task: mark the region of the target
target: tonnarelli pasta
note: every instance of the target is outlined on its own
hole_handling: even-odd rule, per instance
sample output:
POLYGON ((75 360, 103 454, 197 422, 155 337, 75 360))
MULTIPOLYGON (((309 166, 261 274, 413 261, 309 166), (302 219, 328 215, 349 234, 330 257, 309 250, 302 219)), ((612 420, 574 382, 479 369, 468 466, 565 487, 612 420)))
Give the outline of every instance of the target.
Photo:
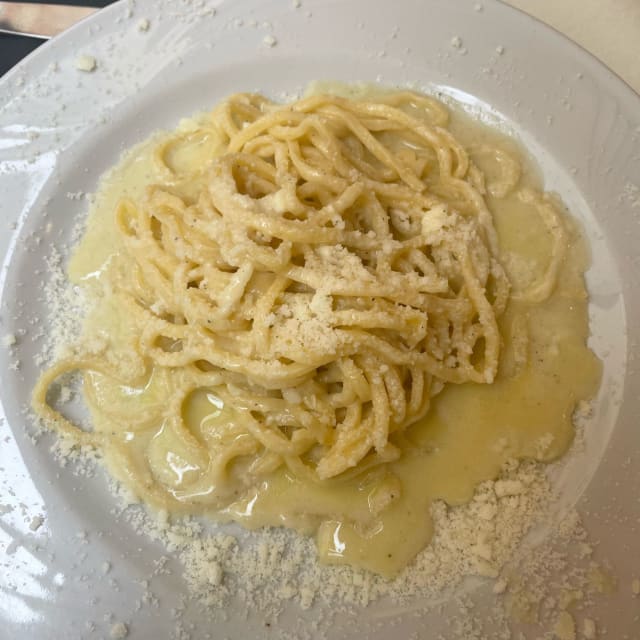
POLYGON ((502 340, 497 323, 510 298, 539 302, 552 292, 563 253, 563 225, 550 200, 528 188, 519 197, 537 210, 552 239, 551 257, 542 277, 524 290, 515 290, 505 273, 487 196, 501 197, 517 188, 520 165, 505 152, 486 145, 465 149, 447 128, 448 112, 437 100, 410 92, 394 92, 368 100, 319 95, 281 106, 259 95, 237 94, 224 101, 196 127, 164 138, 153 150, 160 179, 147 186, 144 197, 121 199, 114 213, 121 248, 102 274, 104 295, 120 324, 104 341, 81 341, 73 355, 61 360, 42 375, 33 394, 33 408, 62 434, 79 442, 107 448, 124 471, 122 475, 142 499, 157 505, 223 507, 237 497, 237 482, 248 488, 279 468, 318 482, 339 479, 397 458, 401 454, 392 437, 428 413, 431 399, 444 385, 471 382, 491 385, 497 373, 502 340), (102 429, 80 430, 46 401, 48 388, 62 375, 74 371, 83 372, 86 401, 103 417, 102 429), (184 405, 194 393, 203 393, 220 409, 220 418, 192 429, 186 422, 184 405), (175 150, 186 140, 195 147, 203 139, 216 139, 216 151, 185 171, 175 150), (499 171, 490 181, 472 160, 478 154, 494 154, 499 171), (127 444, 136 438, 145 443, 142 456, 127 444), (179 472, 165 471, 169 460, 179 472))

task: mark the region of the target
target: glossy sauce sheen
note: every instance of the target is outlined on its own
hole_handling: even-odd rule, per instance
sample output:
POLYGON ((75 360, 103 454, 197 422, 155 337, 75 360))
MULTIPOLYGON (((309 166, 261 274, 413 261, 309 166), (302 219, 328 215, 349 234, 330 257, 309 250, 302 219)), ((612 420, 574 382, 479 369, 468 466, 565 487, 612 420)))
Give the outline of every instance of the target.
MULTIPOLYGON (((239 497, 213 516, 220 520, 235 520, 249 528, 284 525, 317 537, 320 561, 356 565, 390 577, 398 573, 427 545, 433 534, 429 506, 437 499, 456 506, 470 500, 478 483, 495 478, 506 461, 515 458, 555 459, 567 451, 573 437, 572 414, 578 401, 590 398, 597 388, 601 365, 586 345, 588 334, 588 302, 582 274, 588 266, 588 252, 574 222, 565 218, 569 246, 556 289, 547 301, 534 305, 512 301, 500 322, 504 342, 498 379, 491 385, 448 385, 433 401, 429 415, 393 440, 404 452, 398 461, 347 479, 336 478, 319 484, 299 479, 282 468, 248 491, 239 480, 236 491, 239 497), (515 327, 527 336, 526 361, 512 336, 515 327)), ((140 197, 145 185, 161 179, 150 152, 162 137, 156 137, 128 154, 103 182, 90 216, 88 229, 69 266, 71 280, 89 285, 120 249, 113 221, 113 211, 120 196, 140 197)), ((543 272, 550 256, 550 236, 534 209, 513 194, 501 199, 488 197, 508 271, 515 288, 524 288, 543 272)), ((187 451, 166 452, 164 426, 161 422, 151 442, 130 432, 128 446, 139 448, 139 456, 147 455, 150 472, 161 475, 178 490, 204 464, 187 451)), ((486 141, 520 158, 523 169, 520 186, 540 187, 539 180, 516 144, 507 137, 454 112, 450 129, 470 149, 486 141)), ((192 394, 184 407, 184 420, 198 438, 221 421, 237 419, 232 407, 223 407, 212 392, 204 390, 192 394)), ((169 151, 174 163, 201 166, 204 158, 218 152, 216 139, 187 136, 181 148, 169 151)), ((133 340, 135 336, 127 335, 126 321, 107 302, 98 303, 86 322, 109 326, 112 339, 133 340)), ((143 391, 102 388, 103 394, 116 393, 120 403, 126 395, 133 409, 162 403, 162 380, 152 379, 143 391)), ((494 159, 472 155, 474 161, 489 179, 496 168, 494 159)), ((105 453, 113 474, 126 483, 126 475, 118 465, 118 458, 105 453)), ((95 429, 107 428, 98 410, 91 406, 95 429)))

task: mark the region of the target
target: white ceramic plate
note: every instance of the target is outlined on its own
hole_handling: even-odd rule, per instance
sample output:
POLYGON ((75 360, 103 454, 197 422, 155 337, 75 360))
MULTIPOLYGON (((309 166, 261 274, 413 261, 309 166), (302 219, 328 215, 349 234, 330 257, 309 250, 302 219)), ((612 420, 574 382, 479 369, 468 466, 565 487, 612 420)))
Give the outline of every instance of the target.
MULTIPOLYGON (((185 589, 178 570, 149 579, 163 549, 115 520, 110 511, 115 503, 102 476, 86 479, 60 469, 49 453, 47 439, 34 446, 26 434, 26 409, 37 370, 34 360, 48 327, 42 289, 46 277, 45 260, 53 247, 62 251, 87 203, 76 194, 94 190, 100 174, 116 162, 121 151, 159 128, 172 128, 181 117, 206 108, 230 92, 258 90, 284 98, 315 78, 406 85, 454 96, 478 114, 516 132, 542 165, 547 189, 558 191, 574 215, 584 222, 593 247, 593 266, 589 273, 594 348, 605 362, 605 374, 583 453, 575 455, 559 479, 565 507, 578 502, 601 558, 609 560, 620 587, 591 613, 612 639, 638 635, 638 600, 633 599, 631 580, 640 576, 639 532, 640 512, 640 251, 640 98, 595 59, 551 29, 496 1, 407 0, 375 3, 370 0, 303 0, 298 8, 290 1, 122 0, 39 49, 0 81, 0 254, 3 258, 0 335, 16 334, 18 345, 0 349, 2 418, 0 438, 0 637, 73 638, 109 636, 114 621, 126 621, 131 638, 172 637, 258 638, 294 628, 299 614, 292 607, 279 624, 267 628, 259 612, 245 621, 243 612, 230 609, 228 619, 211 623, 207 612, 189 606, 177 619, 174 611, 185 589), (80 54, 95 56, 98 68, 90 74, 75 69, 80 54), (149 588, 160 599, 160 606, 136 604, 149 588), (142 19, 150 20, 148 32, 139 28, 142 19)), ((421 614, 400 615, 381 606, 334 618, 328 637, 388 637, 446 633, 445 615, 421 614)), ((307 634, 325 614, 320 606, 305 613, 307 634)), ((476 589, 477 602, 490 602, 490 584, 476 589)))

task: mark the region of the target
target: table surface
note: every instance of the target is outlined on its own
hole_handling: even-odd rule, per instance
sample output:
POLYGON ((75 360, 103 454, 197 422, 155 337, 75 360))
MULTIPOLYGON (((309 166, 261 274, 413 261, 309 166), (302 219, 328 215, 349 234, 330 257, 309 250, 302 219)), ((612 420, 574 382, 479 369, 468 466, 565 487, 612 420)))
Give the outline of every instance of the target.
MULTIPOLYGON (((0 34, 0 76, 4 74, 24 57, 34 50, 44 42, 43 40, 28 37, 14 36, 6 34, 0 34)), ((46 0, 39 2, 36 0, 33 4, 59 4, 85 6, 100 7, 104 7, 111 3, 111 0, 46 0)))
MULTIPOLYGON (((640 94, 640 0, 504 0, 509 4, 535 16, 569 37, 599 58, 640 94)), ((29 38, 0 34, 0 76, 43 42, 29 38)), ((109 0, 45 0, 49 3, 68 4, 102 7, 110 4, 109 0)))

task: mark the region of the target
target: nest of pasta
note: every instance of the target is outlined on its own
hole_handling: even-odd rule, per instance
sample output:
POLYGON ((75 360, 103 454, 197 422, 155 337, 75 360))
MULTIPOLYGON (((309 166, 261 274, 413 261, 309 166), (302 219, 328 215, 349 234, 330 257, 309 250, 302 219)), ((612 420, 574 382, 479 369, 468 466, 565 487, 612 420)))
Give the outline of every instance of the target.
MULTIPOLYGON (((77 442, 105 448, 120 476, 144 499, 159 506, 205 504, 220 508, 238 498, 238 481, 246 488, 284 465, 297 476, 319 481, 344 478, 399 457, 398 435, 428 412, 431 398, 449 383, 492 383, 497 373, 501 343, 498 321, 510 297, 510 284, 500 263, 497 238, 485 194, 511 188, 518 180, 518 169, 507 170, 501 184, 490 184, 447 128, 448 110, 430 97, 399 91, 368 101, 319 95, 281 106, 257 95, 232 95, 190 131, 165 138, 153 152, 162 180, 155 180, 138 200, 122 199, 114 213, 120 246, 103 270, 100 312, 109 311, 111 324, 98 323, 94 334, 89 328, 73 352, 43 373, 34 391, 33 406, 46 423, 77 442), (62 374, 83 371, 85 398, 100 423, 94 431, 80 429, 47 402, 47 391, 62 374), (216 140, 216 151, 186 171, 176 167, 172 148, 186 135, 190 141, 216 140), (217 419, 193 426, 184 415, 190 397, 203 392, 214 399, 217 419)), ((548 274, 525 295, 542 300, 555 280, 548 274)), ((540 200, 537 205, 550 230, 560 227, 553 207, 540 200)), ((549 274, 562 256, 562 234, 557 232, 549 274)))
MULTIPOLYGON (((297 472, 329 479, 364 462, 389 461, 399 454, 390 437, 427 413, 431 397, 447 383, 491 383, 496 375, 501 341, 496 320, 506 306, 510 286, 498 259, 497 237, 483 197, 482 176, 446 128, 447 113, 437 101, 410 93, 397 93, 369 102, 317 95, 283 107, 256 95, 235 95, 215 110, 210 123, 224 150, 206 169, 205 187, 187 197, 171 183, 150 187, 142 202, 122 201, 116 215, 133 268, 122 286, 145 316, 139 349, 154 365, 193 372, 180 394, 204 384, 240 412, 264 471, 285 463, 297 472)), ((173 174, 174 185, 186 179, 173 174)))

